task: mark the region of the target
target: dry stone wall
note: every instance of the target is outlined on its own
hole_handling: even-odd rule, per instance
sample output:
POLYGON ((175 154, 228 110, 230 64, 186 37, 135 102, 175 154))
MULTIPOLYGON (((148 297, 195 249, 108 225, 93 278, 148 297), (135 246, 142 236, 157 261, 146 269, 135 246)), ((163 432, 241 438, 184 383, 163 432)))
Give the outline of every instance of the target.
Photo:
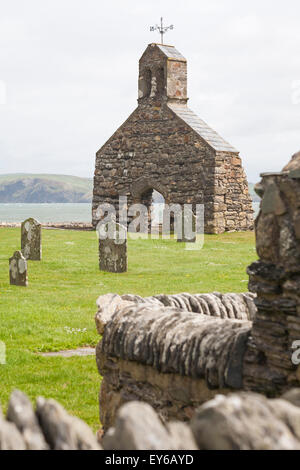
MULTIPOLYGON (((293 389, 279 399, 271 400, 254 393, 237 393, 226 396, 218 395, 197 409, 191 421, 185 423, 177 421, 164 422, 150 405, 141 401, 137 402, 133 401, 122 406, 118 411, 114 426, 109 428, 99 443, 91 430, 83 421, 69 415, 60 404, 53 400, 38 398, 35 412, 26 395, 17 390, 12 393, 5 418, 0 410, 0 450, 103 450, 107 451, 130 450, 232 450, 300 450, 300 444, 300 398, 299 389, 293 389)), ((111 456, 109 452, 104 456, 111 456)))
POLYGON ((252 323, 250 319, 256 314, 252 296, 247 294, 209 295, 202 294, 196 295, 159 296, 143 299, 139 297, 126 295, 120 296, 108 294, 98 299, 98 312, 96 316, 96 323, 99 334, 103 335, 96 351, 97 365, 102 378, 100 397, 100 419, 105 430, 113 424, 117 410, 122 404, 130 400, 144 400, 154 406, 165 419, 189 419, 197 406, 211 398, 218 392, 228 393, 232 389, 242 388, 243 358, 252 323))
POLYGON ((299 386, 300 376, 299 367, 292 363, 293 343, 300 340, 300 188, 300 153, 294 155, 289 164, 279 173, 263 174, 261 183, 257 184, 256 191, 262 196, 261 209, 256 222, 256 243, 259 260, 253 263, 248 269, 250 281, 249 286, 250 290, 258 295, 256 299, 257 313, 249 342, 245 366, 245 388, 273 395, 277 395, 293 386, 299 386))
MULTIPOLYGON (((232 293, 223 294, 217 292, 208 294, 192 294, 186 293, 170 295, 161 294, 144 298, 137 295, 133 295, 127 294, 120 296, 122 300, 140 303, 150 303, 162 307, 172 307, 190 312, 199 313, 210 316, 224 318, 234 318, 240 320, 253 320, 256 313, 256 307, 254 302, 255 294, 249 292, 240 294, 232 293)), ((98 300, 98 306, 101 310, 101 305, 103 301, 103 297, 98 300)))

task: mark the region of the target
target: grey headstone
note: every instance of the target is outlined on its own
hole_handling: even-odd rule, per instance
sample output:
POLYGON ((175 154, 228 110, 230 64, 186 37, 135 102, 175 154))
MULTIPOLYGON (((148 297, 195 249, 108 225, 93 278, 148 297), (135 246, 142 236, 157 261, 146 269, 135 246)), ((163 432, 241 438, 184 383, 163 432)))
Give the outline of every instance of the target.
POLYGON ((125 227, 119 224, 115 224, 116 228, 113 234, 109 238, 103 239, 99 238, 99 266, 101 271, 111 272, 116 273, 127 272, 127 231, 125 227))
POLYGON ((13 285, 22 286, 26 286, 28 285, 27 262, 23 255, 22 255, 21 251, 16 251, 13 256, 9 259, 9 266, 10 284, 13 285))
POLYGON ((29 218, 23 222, 21 226, 21 250, 25 258, 31 260, 41 260, 42 255, 41 238, 41 225, 38 221, 33 218, 29 218))

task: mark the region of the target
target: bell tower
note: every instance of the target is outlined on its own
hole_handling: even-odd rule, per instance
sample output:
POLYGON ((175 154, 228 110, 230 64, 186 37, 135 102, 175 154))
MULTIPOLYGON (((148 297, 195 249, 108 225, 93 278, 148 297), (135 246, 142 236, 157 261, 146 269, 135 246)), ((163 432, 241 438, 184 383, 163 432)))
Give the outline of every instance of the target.
POLYGON ((138 100, 139 104, 150 102, 171 102, 181 104, 186 104, 188 99, 187 96, 187 60, 172 46, 160 44, 152 43, 146 49, 139 62, 139 83, 138 100))

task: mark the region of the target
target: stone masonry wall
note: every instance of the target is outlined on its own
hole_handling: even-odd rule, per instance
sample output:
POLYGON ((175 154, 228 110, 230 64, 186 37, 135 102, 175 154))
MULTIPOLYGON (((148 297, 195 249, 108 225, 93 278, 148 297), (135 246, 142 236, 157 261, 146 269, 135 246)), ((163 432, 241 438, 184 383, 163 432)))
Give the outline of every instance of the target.
MULTIPOLYGON (((166 203, 182 204, 186 203, 205 204, 207 208, 205 216, 208 226, 213 226, 213 217, 215 152, 211 149, 183 123, 178 124, 170 109, 158 102, 156 106, 140 105, 130 118, 97 155, 94 181, 93 218, 95 222, 95 211, 100 203, 108 202, 118 206, 119 195, 127 195, 129 205, 142 202, 147 204, 143 196, 148 190, 155 189, 163 195, 166 203)), ((151 204, 151 194, 148 203, 148 208, 151 204)))
MULTIPOLYGON (((106 145, 97 153, 94 183, 93 214, 94 225, 96 225, 96 209, 100 203, 107 202, 118 206, 118 195, 127 195, 128 204, 139 202, 147 203, 142 196, 150 189, 155 189, 163 195, 166 203, 183 204, 188 203, 205 205, 205 232, 210 233, 218 233, 228 230, 247 230, 253 227, 253 211, 246 179, 239 156, 224 152, 216 152, 183 123, 178 123, 168 106, 159 106, 140 105, 137 109, 106 145)), ((151 206, 151 194, 147 205, 151 206)))
POLYGON ((261 209, 256 222, 256 237, 259 260, 253 263, 248 269, 250 281, 249 289, 257 294, 256 305, 258 310, 253 326, 245 363, 245 388, 262 392, 272 396, 277 395, 293 386, 299 386, 300 378, 300 369, 292 363, 293 345, 294 341, 300 340, 300 153, 297 153, 281 173, 263 174, 261 183, 255 188, 262 197, 261 209))
POLYGON ((253 213, 252 202, 249 196, 249 190, 246 175, 243 169, 242 164, 241 157, 237 155, 233 155, 228 152, 216 152, 216 159, 214 196, 214 221, 213 226, 218 228, 218 232, 236 230, 242 231, 252 229, 253 227, 253 213))

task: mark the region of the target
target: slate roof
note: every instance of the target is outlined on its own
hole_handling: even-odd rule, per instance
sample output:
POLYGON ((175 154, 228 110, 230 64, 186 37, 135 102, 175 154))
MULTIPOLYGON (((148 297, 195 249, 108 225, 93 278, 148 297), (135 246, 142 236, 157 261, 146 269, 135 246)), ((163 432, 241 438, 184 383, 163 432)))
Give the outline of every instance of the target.
POLYGON ((232 146, 227 142, 216 132, 211 128, 191 110, 187 106, 179 105, 172 103, 168 103, 169 108, 181 119, 188 125, 201 137, 216 151, 224 151, 238 153, 240 152, 232 146))
POLYGON ((182 61, 182 60, 186 61, 185 57, 173 46, 160 44, 156 44, 156 45, 168 58, 180 60, 182 61))

